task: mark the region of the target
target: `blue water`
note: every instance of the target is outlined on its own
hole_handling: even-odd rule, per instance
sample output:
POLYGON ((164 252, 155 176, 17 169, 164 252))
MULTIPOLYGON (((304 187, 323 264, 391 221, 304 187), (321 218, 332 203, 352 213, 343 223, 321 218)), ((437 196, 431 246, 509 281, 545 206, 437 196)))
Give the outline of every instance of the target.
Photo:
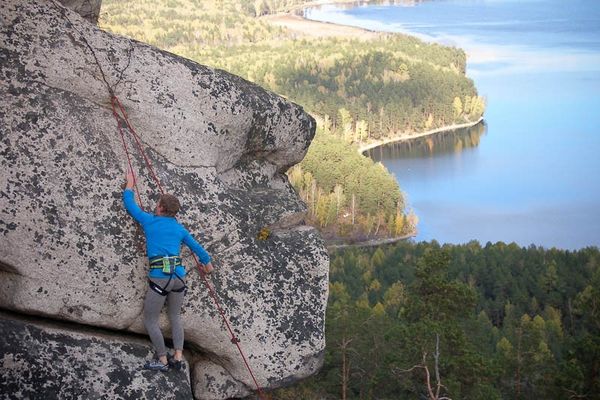
POLYGON ((436 0, 404 5, 371 5, 348 8, 329 6, 308 10, 306 16, 312 19, 364 27, 368 29, 410 33, 423 39, 464 48, 468 55, 467 75, 473 78, 480 94, 487 98, 487 107, 485 115, 486 129, 477 146, 429 153, 410 156, 410 152, 388 150, 374 153, 396 177, 408 200, 409 205, 420 218, 418 240, 437 240, 443 243, 463 243, 473 239, 484 243, 500 241, 572 249, 600 244, 600 0, 436 0))

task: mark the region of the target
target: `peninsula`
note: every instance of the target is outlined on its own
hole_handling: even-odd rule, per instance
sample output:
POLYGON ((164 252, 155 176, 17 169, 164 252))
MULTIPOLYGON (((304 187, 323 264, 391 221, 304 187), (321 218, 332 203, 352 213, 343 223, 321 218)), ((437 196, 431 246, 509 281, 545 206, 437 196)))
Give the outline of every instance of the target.
MULTIPOLYGON (((382 36, 388 35, 389 33, 370 30, 358 27, 340 24, 307 19, 293 12, 310 7, 328 4, 338 4, 351 3, 346 0, 327 0, 309 2, 300 6, 293 7, 287 12, 272 14, 260 17, 265 21, 273 25, 287 29, 299 38, 311 38, 340 37, 365 41, 373 40, 382 36)), ((387 144, 399 141, 405 141, 440 133, 459 129, 468 128, 476 125, 483 121, 483 115, 474 120, 461 123, 455 123, 423 131, 411 130, 398 133, 391 137, 358 143, 358 152, 361 154, 371 149, 387 144)), ((403 235, 399 240, 405 238, 403 235)))

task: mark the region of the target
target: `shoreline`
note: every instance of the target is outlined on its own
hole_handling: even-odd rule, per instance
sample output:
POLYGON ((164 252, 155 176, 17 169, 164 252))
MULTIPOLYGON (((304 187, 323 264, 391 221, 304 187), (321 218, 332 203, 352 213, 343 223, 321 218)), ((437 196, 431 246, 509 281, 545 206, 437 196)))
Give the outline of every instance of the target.
POLYGON ((307 19, 301 16, 288 12, 284 13, 273 14, 260 17, 260 19, 265 21, 270 24, 275 26, 282 27, 301 37, 338 37, 353 38, 361 40, 369 40, 386 34, 386 32, 369 30, 353 26, 307 19))
POLYGON ((469 128, 477 125, 483 121, 484 117, 482 116, 476 121, 458 124, 449 125, 422 132, 409 132, 404 134, 404 135, 393 138, 388 138, 367 144, 358 146, 358 152, 362 154, 367 151, 390 143, 400 142, 428 136, 438 133, 447 132, 459 129, 469 128))
POLYGON ((330 244, 326 243, 326 247, 328 251, 346 248, 351 247, 370 247, 383 245, 392 244, 399 242, 403 240, 406 240, 417 237, 418 232, 414 232, 409 234, 398 237, 389 238, 383 239, 373 239, 360 242, 352 243, 330 244))
POLYGON ((286 13, 290 13, 297 10, 303 10, 307 8, 323 6, 327 5, 348 4, 354 4, 358 2, 362 4, 367 4, 371 2, 370 0, 312 0, 314 1, 309 1, 305 3, 291 6, 286 13))

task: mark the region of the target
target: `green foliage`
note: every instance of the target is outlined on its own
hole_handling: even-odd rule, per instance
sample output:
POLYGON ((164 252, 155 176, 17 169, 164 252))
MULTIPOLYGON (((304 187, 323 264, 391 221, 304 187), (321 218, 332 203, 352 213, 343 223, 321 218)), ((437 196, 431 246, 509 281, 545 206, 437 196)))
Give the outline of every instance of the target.
POLYGON ((464 317, 472 310, 475 304, 475 294, 471 288, 460 282, 448 280, 448 267, 450 259, 449 253, 435 249, 427 249, 424 254, 415 271, 415 282, 412 287, 413 296, 407 314, 409 319, 437 322, 446 322, 464 317))
POLYGON ((597 248, 568 251, 499 243, 482 246, 476 242, 460 245, 440 245, 435 242, 414 244, 407 242, 385 247, 339 251, 332 254, 330 274, 330 295, 327 318, 327 352, 323 370, 305 384, 297 385, 305 390, 302 399, 338 399, 343 388, 341 376, 343 356, 350 366, 344 383, 348 399, 427 398, 424 365, 434 377, 435 368, 436 336, 439 337, 439 374, 444 388, 441 393, 455 399, 504 399, 597 398, 600 351, 600 252, 597 248), (537 304, 533 310, 531 301, 534 297, 537 304), (342 351, 341 344, 351 339, 342 351))
POLYGON ((402 196, 395 180, 390 174, 380 173, 385 168, 381 164, 375 163, 370 159, 360 156, 354 147, 346 144, 332 136, 319 131, 316 136, 306 156, 301 165, 303 170, 311 173, 325 192, 333 192, 336 185, 341 184, 346 195, 346 201, 350 200, 350 195, 355 194, 356 207, 367 213, 374 214, 381 210, 387 213, 395 213, 397 208, 404 209, 404 202, 402 196))
POLYGON ((195 1, 191 0, 104 0, 102 4, 99 24, 103 29, 139 40, 192 59, 193 52, 207 47, 220 45, 233 46, 245 43, 254 43, 266 40, 275 40, 289 37, 280 29, 254 18, 250 1, 218 0, 195 1))
POLYGON ((352 238, 358 240, 375 237, 395 237, 412 233, 416 225, 415 216, 404 214, 404 198, 394 177, 379 163, 375 163, 370 159, 360 155, 355 147, 343 141, 340 137, 327 132, 321 124, 304 160, 288 172, 289 179, 309 208, 310 221, 317 226, 328 236, 352 238))
POLYGON ((280 42, 275 45, 243 46, 224 48, 206 49, 195 56, 204 63, 233 72, 285 96, 302 105, 310 112, 322 118, 329 116, 334 127, 340 127, 344 139, 350 142, 361 143, 376 139, 398 136, 403 133, 431 129, 452 124, 477 120, 483 113, 484 102, 477 94, 472 81, 459 72, 456 63, 464 66, 464 53, 459 50, 421 43, 416 39, 400 35, 383 35, 370 41, 352 39, 334 38, 280 42), (455 99, 467 98, 472 105, 467 112, 461 108, 459 113, 455 106, 455 99))

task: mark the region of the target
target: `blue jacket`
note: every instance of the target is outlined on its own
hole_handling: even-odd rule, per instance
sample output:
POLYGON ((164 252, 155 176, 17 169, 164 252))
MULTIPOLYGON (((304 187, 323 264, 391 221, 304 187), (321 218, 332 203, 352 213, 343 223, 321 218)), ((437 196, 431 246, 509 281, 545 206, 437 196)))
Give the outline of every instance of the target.
MULTIPOLYGON (((126 189, 123 193, 123 199, 124 205, 129 214, 141 225, 145 234, 146 242, 147 255, 150 259, 159 256, 180 256, 180 252, 181 244, 184 243, 195 253, 202 264, 208 264, 212 259, 206 251, 174 217, 164 216, 159 216, 145 212, 138 206, 134 198, 134 192, 130 189, 126 189)), ((153 278, 166 279, 170 278, 168 274, 163 273, 161 269, 150 269, 148 276, 153 278)), ((179 277, 183 278, 186 274, 184 266, 178 266, 175 271, 179 277)))

